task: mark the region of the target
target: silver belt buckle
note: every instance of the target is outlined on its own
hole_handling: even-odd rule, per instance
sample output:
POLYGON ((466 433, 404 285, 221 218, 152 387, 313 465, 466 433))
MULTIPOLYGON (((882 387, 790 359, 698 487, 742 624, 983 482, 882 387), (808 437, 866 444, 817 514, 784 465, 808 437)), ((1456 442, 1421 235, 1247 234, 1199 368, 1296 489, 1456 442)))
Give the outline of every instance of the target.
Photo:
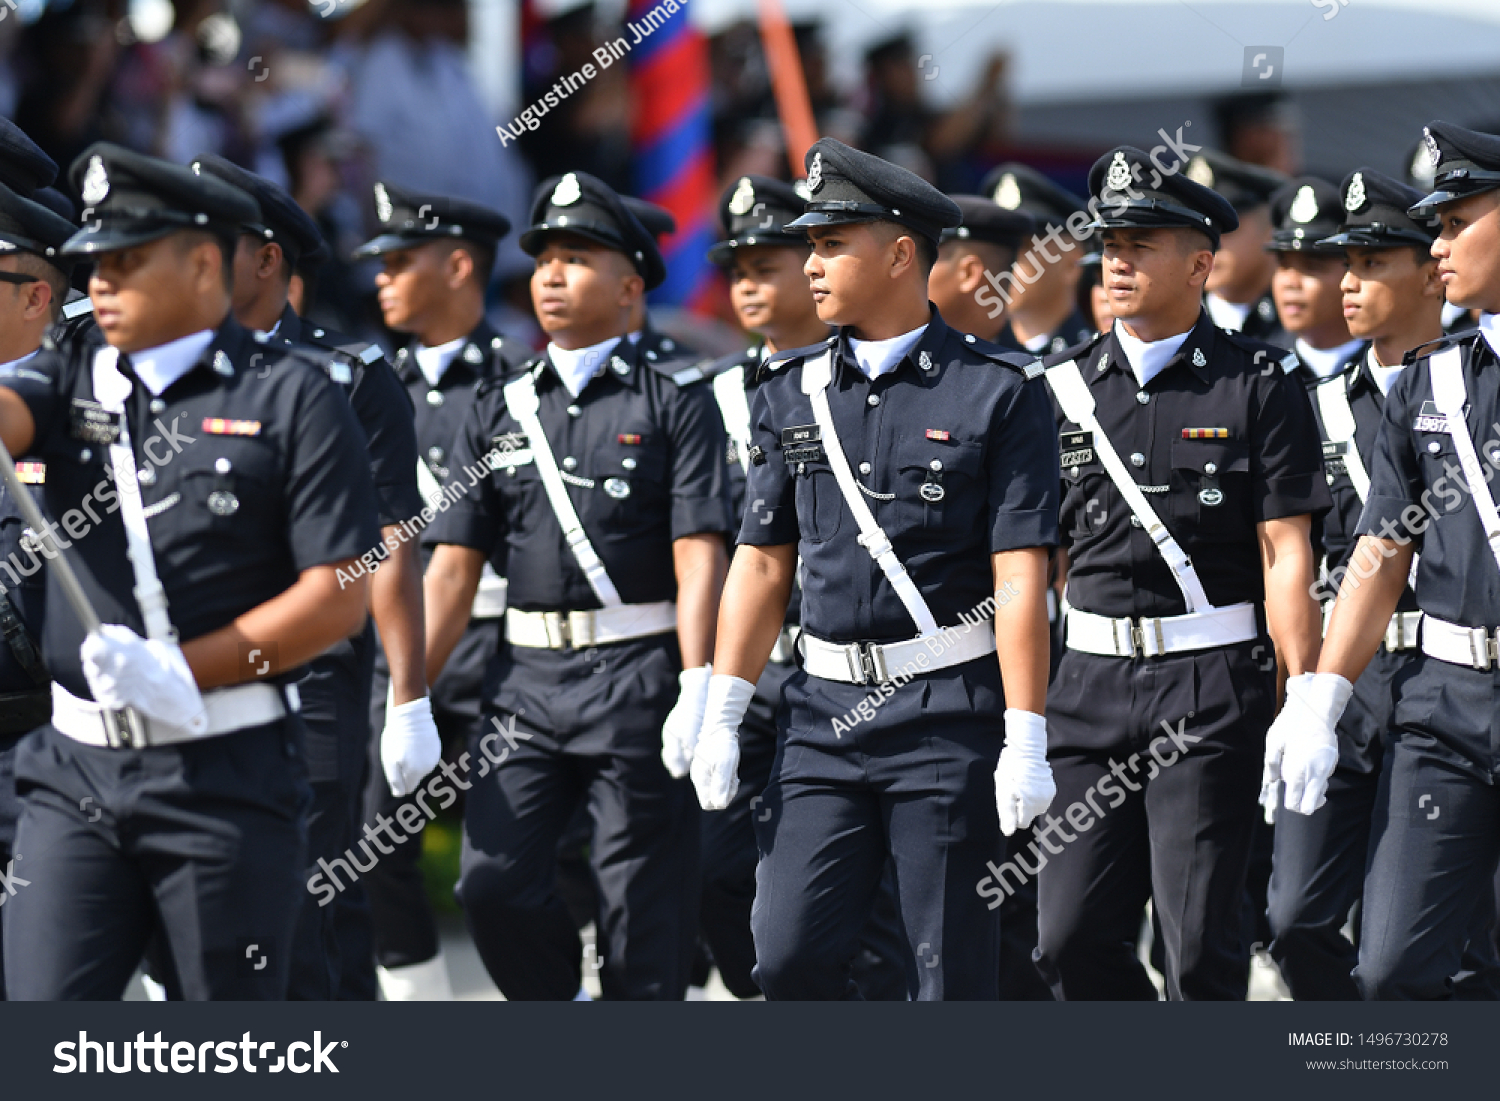
POLYGON ((1500 658, 1500 643, 1496 640, 1500 633, 1500 628, 1494 634, 1483 628, 1474 628, 1469 630, 1472 667, 1479 671, 1489 671, 1500 658))
POLYGON ((569 612, 567 618, 570 635, 570 641, 573 649, 582 649, 594 646, 597 638, 597 613, 593 610, 569 612))
POLYGON ((558 612, 548 611, 542 613, 543 621, 547 636, 549 649, 564 649, 570 645, 570 623, 569 618, 558 612))
POLYGON ((1140 652, 1143 656, 1165 656, 1166 650, 1161 617, 1152 618, 1142 617, 1139 621, 1139 625, 1133 635, 1140 652), (1156 644, 1154 652, 1148 649, 1146 643, 1147 631, 1150 631, 1156 644))
POLYGON ((1134 657, 1139 653, 1138 630, 1133 620, 1128 617, 1111 620, 1112 636, 1115 652, 1115 656, 1134 657), (1123 639, 1126 648, 1122 650, 1122 628, 1123 630, 1123 639))
POLYGON ((859 685, 884 683, 886 677, 884 657, 880 647, 876 644, 852 643, 844 645, 844 655, 852 683, 859 685))
POLYGON ((150 743, 145 719, 127 709, 102 709, 98 714, 102 722, 108 747, 113 749, 132 748, 139 749, 146 748, 150 743))

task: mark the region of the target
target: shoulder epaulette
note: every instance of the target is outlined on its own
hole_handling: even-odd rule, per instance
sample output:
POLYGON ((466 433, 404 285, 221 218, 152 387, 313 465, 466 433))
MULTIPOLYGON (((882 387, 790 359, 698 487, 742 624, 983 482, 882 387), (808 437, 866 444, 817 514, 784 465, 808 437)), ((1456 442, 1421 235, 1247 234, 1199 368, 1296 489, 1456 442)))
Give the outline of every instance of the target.
POLYGON ((91 298, 85 296, 63 305, 60 315, 66 320, 72 320, 93 312, 93 304, 91 298))
POLYGON ((1027 380, 1037 378, 1044 372, 1041 357, 1029 352, 1019 352, 970 334, 963 334, 963 341, 966 346, 992 362, 1021 372, 1027 380))
POLYGON ((762 364, 762 370, 768 375, 778 373, 782 368, 801 362, 835 346, 839 335, 835 332, 823 341, 807 346, 781 351, 770 357, 762 364))
POLYGON ((1110 334, 1106 332, 1097 332, 1087 340, 1063 350, 1040 357, 1037 362, 1040 371, 1045 371, 1046 368, 1060 364, 1070 360, 1082 360, 1102 341, 1110 334))
POLYGON ((1429 356, 1449 347, 1453 347, 1469 342, 1479 334, 1476 328, 1442 336, 1405 352, 1402 362, 1403 366, 1411 365, 1420 359, 1429 356))

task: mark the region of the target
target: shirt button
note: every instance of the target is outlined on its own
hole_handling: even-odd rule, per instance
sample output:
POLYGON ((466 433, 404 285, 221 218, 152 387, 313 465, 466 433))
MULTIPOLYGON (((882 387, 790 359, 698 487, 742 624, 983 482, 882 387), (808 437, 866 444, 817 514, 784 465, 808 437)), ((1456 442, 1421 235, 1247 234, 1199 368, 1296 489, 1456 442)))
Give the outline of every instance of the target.
POLYGON ((622 467, 626 470, 634 470, 637 466, 637 461, 631 457, 627 457, 622 460, 622 467))
POLYGON ((933 471, 940 471, 943 469, 943 465, 940 460, 934 459, 928 464, 933 471))
POLYGON ((1070 469, 1070 473, 1072 477, 1078 477, 1080 469, 1078 466, 1072 466, 1070 469))
POLYGON ((1204 472, 1209 475, 1213 475, 1217 473, 1217 468, 1216 464, 1212 462, 1209 462, 1204 464, 1204 472))
POLYGON ((224 457, 219 457, 215 462, 215 471, 221 475, 230 473, 232 466, 230 460, 224 457))
POLYGON ((1326 473, 1325 477, 1327 484, 1331 486, 1335 483, 1335 475, 1331 473, 1326 473))
POLYGON ((561 464, 563 468, 570 471, 576 468, 577 464, 577 460, 573 457, 569 456, 570 457, 565 457, 561 464))
POLYGON ((1430 453, 1437 454, 1441 449, 1441 444, 1435 440, 1428 443, 1427 448, 1430 453))
POLYGON ((155 415, 159 415, 167 410, 166 402, 160 398, 155 398, 150 403, 150 411, 155 415))
POLYGON ((430 390, 426 396, 427 403, 432 406, 441 406, 444 402, 444 396, 441 392, 434 390, 430 390))
POLYGON ((1147 405, 1150 400, 1150 395, 1144 391, 1139 391, 1136 395, 1137 402, 1142 405, 1147 405))
POLYGON ((864 462, 861 462, 859 466, 859 470, 862 475, 868 475, 872 473, 872 465, 868 461, 864 462))
POLYGON ((881 402, 879 395, 875 394, 870 394, 867 398, 867 404, 871 407, 879 406, 881 402))
POLYGON ((1130 459, 1131 463, 1137 467, 1143 467, 1145 463, 1145 456, 1141 453, 1137 452, 1131 454, 1130 459))
POLYGON ((137 480, 139 484, 149 486, 154 484, 156 480, 156 474, 154 468, 146 466, 137 470, 137 480))
POLYGON ((976 342, 976 337, 972 334, 965 334, 965 338, 964 338, 967 343, 972 344, 976 342))
POLYGON ((567 413, 573 417, 577 417, 581 415, 581 408, 576 405, 567 406, 567 413))
POLYGON ((428 458, 433 465, 440 465, 443 461, 445 453, 443 448, 439 446, 433 446, 427 451, 428 458))
POLYGON ((79 461, 83 463, 87 463, 91 461, 92 457, 92 451, 87 448, 82 448, 79 453, 79 461))

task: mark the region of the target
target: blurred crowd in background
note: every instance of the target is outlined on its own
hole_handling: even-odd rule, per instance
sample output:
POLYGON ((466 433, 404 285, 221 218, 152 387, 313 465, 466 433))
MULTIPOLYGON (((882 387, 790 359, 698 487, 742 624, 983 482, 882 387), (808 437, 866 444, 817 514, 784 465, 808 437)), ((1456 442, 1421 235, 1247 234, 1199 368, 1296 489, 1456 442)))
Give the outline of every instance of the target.
MULTIPOLYGON (((284 184, 321 226, 337 257, 320 271, 307 312, 314 320, 356 336, 383 338, 373 296, 373 269, 345 259, 375 223, 370 185, 377 179, 483 202, 524 226, 532 187, 547 176, 573 169, 589 171, 624 193, 632 191, 631 92, 626 64, 611 65, 518 141, 501 142, 472 68, 470 4, 457 0, 0 0, 0 108, 65 166, 94 140, 105 139, 184 163, 203 152, 217 153, 284 184)), ((974 192, 987 169, 1004 160, 1027 160, 1078 191, 1096 150, 1017 148, 1004 51, 997 50, 970 91, 939 107, 925 94, 924 63, 911 36, 898 30, 865 49, 861 81, 854 87, 835 86, 820 24, 793 25, 818 130, 913 169, 949 192, 974 192)), ((759 32, 753 22, 739 22, 709 39, 714 170, 721 187, 748 172, 788 178, 787 158, 759 32)), ((524 40, 520 104, 532 103, 561 75, 577 71, 600 43, 624 33, 616 21, 588 2, 550 18, 532 17, 524 40)), ((1217 114, 1219 147, 1243 159, 1292 172, 1301 168, 1294 114, 1273 96, 1227 99, 1217 114)), ((502 330, 536 341, 525 282, 530 265, 511 235, 501 249, 491 295, 491 317, 502 330)))

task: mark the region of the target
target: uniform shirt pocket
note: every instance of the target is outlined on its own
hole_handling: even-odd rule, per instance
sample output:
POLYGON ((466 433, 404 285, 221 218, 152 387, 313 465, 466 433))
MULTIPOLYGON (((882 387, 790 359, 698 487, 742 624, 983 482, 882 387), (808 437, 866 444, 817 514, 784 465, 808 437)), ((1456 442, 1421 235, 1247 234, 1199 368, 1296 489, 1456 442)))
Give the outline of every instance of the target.
POLYGON ((1247 537, 1252 527, 1249 494, 1249 464, 1248 447, 1243 441, 1232 439, 1172 440, 1170 494, 1174 517, 1195 526, 1201 535, 1211 539, 1233 541, 1247 537))
POLYGON ((972 528, 987 496, 979 488, 983 459, 983 446, 977 442, 916 438, 899 441, 895 449, 897 463, 896 506, 903 530, 954 533, 972 528))
POLYGON ((144 501, 148 517, 172 515, 168 526, 190 538, 192 533, 220 536, 255 536, 266 532, 271 524, 281 524, 280 490, 277 463, 268 445, 256 440, 205 436, 199 443, 173 460, 158 476, 163 493, 144 501))

